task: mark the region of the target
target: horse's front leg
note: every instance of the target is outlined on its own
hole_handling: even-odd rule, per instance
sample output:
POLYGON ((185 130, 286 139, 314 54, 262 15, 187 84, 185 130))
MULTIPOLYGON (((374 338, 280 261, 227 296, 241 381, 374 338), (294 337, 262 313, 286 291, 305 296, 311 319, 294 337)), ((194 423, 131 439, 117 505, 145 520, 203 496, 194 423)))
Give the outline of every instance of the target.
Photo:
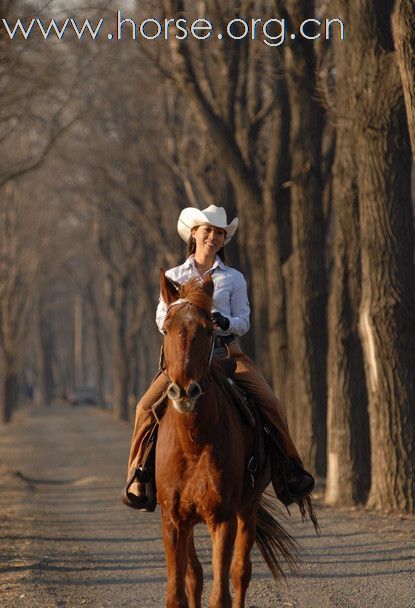
POLYGON ((238 525, 234 553, 232 563, 231 572, 234 589, 234 593, 233 608, 244 608, 246 594, 251 578, 252 568, 250 556, 251 550, 255 540, 256 532, 256 517, 255 510, 251 507, 248 512, 244 512, 238 515, 238 525))
POLYGON ((186 578, 186 588, 189 600, 189 608, 201 608, 201 603, 203 587, 203 572, 201 564, 197 556, 194 541, 194 532, 193 528, 189 536, 188 547, 188 562, 186 578))
POLYGON ((163 514, 162 518, 163 522, 163 538, 167 568, 167 579, 166 608, 189 608, 189 605, 185 589, 185 581, 188 558, 188 542, 191 529, 187 526, 177 527, 169 517, 163 514))
POLYGON ((212 539, 213 586, 209 603, 209 608, 231 608, 232 601, 229 589, 229 578, 231 562, 237 527, 237 519, 236 514, 230 517, 227 521, 209 524, 209 527, 212 539))

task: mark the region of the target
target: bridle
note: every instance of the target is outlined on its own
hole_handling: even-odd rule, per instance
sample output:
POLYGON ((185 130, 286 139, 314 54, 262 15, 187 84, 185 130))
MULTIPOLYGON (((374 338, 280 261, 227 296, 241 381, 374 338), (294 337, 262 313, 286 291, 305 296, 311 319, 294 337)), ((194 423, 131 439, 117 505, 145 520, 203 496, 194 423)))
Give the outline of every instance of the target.
MULTIPOLYGON (((215 345, 216 333, 217 332, 213 331, 212 338, 208 359, 202 374, 200 382, 202 382, 207 372, 210 367, 212 361, 214 350, 215 345)), ((167 315, 171 308, 177 305, 182 304, 186 305, 187 304, 197 306, 191 302, 186 298, 180 298, 173 302, 168 306, 167 311, 167 315)), ((163 353, 160 359, 160 368, 163 363, 165 367, 164 350, 163 348, 163 353)))

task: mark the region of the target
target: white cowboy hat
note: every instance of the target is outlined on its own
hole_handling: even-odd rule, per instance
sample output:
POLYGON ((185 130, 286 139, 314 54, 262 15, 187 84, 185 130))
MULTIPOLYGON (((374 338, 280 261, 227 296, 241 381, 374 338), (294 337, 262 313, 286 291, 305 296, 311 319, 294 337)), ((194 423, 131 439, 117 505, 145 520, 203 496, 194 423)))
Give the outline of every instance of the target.
POLYGON ((238 218, 235 218, 229 225, 227 222, 227 215, 225 209, 222 207, 218 207, 215 205, 211 205, 205 209, 201 210, 193 207, 189 207, 182 210, 179 217, 177 226, 178 232, 182 239, 187 242, 191 235, 192 228, 205 224, 209 224, 219 228, 223 228, 226 232, 225 245, 229 242, 236 232, 238 225, 238 218))

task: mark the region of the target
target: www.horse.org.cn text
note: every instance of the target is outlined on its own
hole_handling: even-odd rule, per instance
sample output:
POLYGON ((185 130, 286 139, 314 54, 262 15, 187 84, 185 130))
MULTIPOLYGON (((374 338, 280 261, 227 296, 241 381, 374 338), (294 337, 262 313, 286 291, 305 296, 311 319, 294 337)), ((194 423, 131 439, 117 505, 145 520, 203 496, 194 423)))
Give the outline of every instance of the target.
POLYGON ((26 40, 37 35, 46 40, 52 39, 61 40, 72 33, 80 40, 85 39, 96 40, 102 38, 109 40, 140 40, 145 41, 166 40, 176 40, 180 41, 191 39, 202 41, 222 40, 226 38, 238 41, 248 40, 259 41, 270 47, 276 47, 299 38, 310 40, 324 39, 328 40, 336 37, 343 41, 345 37, 345 24, 340 18, 328 18, 321 20, 314 18, 309 18, 301 22, 297 31, 289 33, 287 19, 273 17, 244 19, 238 16, 230 20, 220 30, 210 19, 202 18, 190 20, 183 17, 158 19, 150 17, 140 21, 124 16, 118 10, 112 20, 103 18, 96 20, 86 19, 82 20, 69 17, 63 20, 52 19, 47 20, 36 17, 29 19, 2 19, 0 25, 9 40, 26 40))

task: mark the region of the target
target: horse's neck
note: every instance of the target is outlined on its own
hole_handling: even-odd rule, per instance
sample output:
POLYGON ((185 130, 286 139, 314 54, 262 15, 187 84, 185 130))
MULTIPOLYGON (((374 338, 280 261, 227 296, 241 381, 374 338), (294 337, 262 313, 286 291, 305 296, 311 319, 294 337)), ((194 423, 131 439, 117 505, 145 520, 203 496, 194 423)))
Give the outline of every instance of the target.
POLYGON ((214 384, 209 382, 203 394, 199 397, 194 411, 189 414, 182 414, 174 411, 174 425, 177 436, 182 447, 188 451, 197 453, 217 435, 218 427, 221 423, 220 406, 214 384))

